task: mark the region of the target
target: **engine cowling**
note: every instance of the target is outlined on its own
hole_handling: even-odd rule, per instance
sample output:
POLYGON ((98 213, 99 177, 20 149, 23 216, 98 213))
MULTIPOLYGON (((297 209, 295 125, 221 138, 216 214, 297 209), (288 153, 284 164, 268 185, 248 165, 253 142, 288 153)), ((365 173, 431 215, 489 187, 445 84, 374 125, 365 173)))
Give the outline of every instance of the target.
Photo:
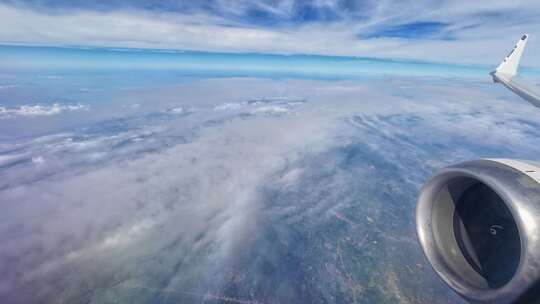
POLYGON ((437 274, 455 291, 467 300, 474 303, 492 303, 537 302, 540 297, 540 166, 533 162, 503 159, 486 159, 467 162, 445 168, 426 183, 421 190, 417 205, 416 218, 418 238, 425 254, 437 274))

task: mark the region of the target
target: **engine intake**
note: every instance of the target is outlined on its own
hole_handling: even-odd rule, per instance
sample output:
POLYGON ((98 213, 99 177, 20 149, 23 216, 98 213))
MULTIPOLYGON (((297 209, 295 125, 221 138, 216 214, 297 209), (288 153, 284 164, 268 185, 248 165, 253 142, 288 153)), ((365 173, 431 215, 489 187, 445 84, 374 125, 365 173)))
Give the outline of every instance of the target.
POLYGON ((496 159, 471 161, 446 168, 427 182, 421 190, 416 211, 417 232, 423 251, 437 274, 455 291, 470 302, 479 303, 505 303, 538 301, 540 276, 540 168, 534 163, 514 160, 496 159))

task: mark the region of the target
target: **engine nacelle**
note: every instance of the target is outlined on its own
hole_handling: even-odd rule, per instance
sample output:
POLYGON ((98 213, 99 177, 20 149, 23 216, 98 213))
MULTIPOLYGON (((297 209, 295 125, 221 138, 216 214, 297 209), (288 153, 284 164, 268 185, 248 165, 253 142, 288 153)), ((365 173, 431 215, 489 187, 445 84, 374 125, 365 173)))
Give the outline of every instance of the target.
POLYGON ((453 290, 472 303, 495 303, 532 302, 540 299, 540 166, 532 162, 502 159, 487 159, 462 163, 444 169, 425 184, 420 193, 416 213, 417 233, 424 252, 435 271, 453 290))

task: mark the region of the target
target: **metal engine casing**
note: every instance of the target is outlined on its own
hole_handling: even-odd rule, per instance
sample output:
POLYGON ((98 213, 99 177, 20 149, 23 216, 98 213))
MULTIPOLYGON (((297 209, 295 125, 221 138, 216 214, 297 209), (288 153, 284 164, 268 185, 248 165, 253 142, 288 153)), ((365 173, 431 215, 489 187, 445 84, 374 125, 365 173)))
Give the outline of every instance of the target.
POLYGON ((431 178, 421 189, 416 211, 416 220, 418 237, 424 253, 435 271, 451 288, 468 301, 474 303, 505 303, 537 301, 540 278, 540 166, 534 162, 506 159, 484 159, 462 163, 447 167, 431 178), (511 279, 502 286, 495 288, 487 286, 483 277, 468 261, 459 244, 454 230, 455 226, 452 220, 455 216, 457 200, 473 183, 482 183, 496 193, 511 213, 519 234, 520 247, 519 262, 511 279), (449 195, 451 186, 453 192, 449 195))

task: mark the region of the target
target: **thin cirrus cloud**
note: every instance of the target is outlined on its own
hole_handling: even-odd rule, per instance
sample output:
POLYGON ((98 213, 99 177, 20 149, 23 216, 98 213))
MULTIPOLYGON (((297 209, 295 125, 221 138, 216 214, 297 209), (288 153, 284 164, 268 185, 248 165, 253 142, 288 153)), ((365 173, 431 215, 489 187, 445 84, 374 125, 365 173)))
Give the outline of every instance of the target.
MULTIPOLYGON (((9 1, 0 4, 0 43, 11 44, 64 45, 107 47, 124 47, 191 50, 227 52, 291 53, 415 59, 444 62, 494 64, 500 60, 520 34, 531 31, 539 26, 536 17, 540 10, 540 4, 533 1, 493 1, 486 5, 464 1, 405 1, 397 3, 390 1, 305 1, 293 0, 271 1, 141 1, 129 1, 119 0, 96 3, 85 1, 9 1)), ((528 58, 526 65, 540 66, 540 59, 528 58)), ((533 36, 530 49, 540 48, 533 36)))
POLYGON ((410 23, 394 26, 367 34, 365 37, 370 38, 377 38, 386 37, 399 38, 422 39, 427 39, 431 38, 440 39, 445 39, 440 34, 448 24, 439 22, 413 22, 415 23, 410 23))

